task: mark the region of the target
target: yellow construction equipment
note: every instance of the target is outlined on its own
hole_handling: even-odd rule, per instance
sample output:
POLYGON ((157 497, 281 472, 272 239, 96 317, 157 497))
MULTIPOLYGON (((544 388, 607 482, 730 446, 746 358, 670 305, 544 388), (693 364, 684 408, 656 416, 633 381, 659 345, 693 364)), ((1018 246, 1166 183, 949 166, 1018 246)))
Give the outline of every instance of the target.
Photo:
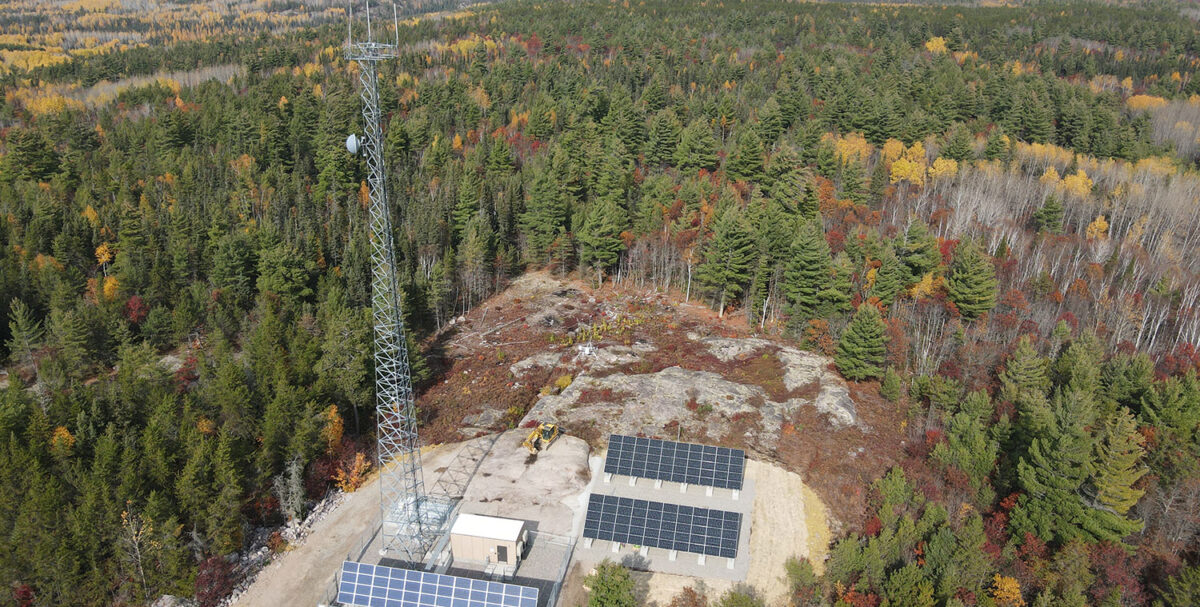
POLYGON ((528 449, 531 454, 536 455, 541 451, 549 447, 553 441, 557 439, 561 432, 560 426, 554 423, 541 423, 535 428, 534 428, 523 442, 522 446, 528 449))

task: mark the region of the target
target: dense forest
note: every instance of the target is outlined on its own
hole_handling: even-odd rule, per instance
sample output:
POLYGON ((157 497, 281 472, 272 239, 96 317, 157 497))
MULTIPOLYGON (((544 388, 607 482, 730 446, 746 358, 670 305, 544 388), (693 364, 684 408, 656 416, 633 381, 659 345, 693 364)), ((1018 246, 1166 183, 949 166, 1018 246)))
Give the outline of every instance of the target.
MULTIPOLYGON (((669 289, 833 357, 847 379, 871 382, 903 408, 920 449, 872 486, 870 511, 844 514, 852 533, 836 542, 820 576, 805 562, 788 569, 797 605, 1192 605, 1200 603, 1200 305, 1200 27, 1173 9, 1042 3, 1022 8, 761 2, 535 2, 520 0, 400 23, 401 55, 381 77, 405 305, 413 346, 526 269, 539 268, 648 289, 669 289)), ((235 18, 151 44, 115 44, 42 62, 5 62, 0 190, 0 359, 8 362, 7 387, 0 396, 0 580, 12 587, 3 604, 142 604, 164 593, 194 595, 209 606, 229 589, 227 556, 247 547, 252 529, 277 526, 337 484, 354 483, 356 454, 370 450, 373 400, 364 166, 342 147, 346 134, 361 131, 355 67, 343 59, 339 25, 281 26, 252 40, 235 18)), ((2 52, 36 52, 26 35, 2 52)), ((433 374, 417 353, 416 382, 433 374)), ((2 12, 14 32, 29 24, 2 12)))

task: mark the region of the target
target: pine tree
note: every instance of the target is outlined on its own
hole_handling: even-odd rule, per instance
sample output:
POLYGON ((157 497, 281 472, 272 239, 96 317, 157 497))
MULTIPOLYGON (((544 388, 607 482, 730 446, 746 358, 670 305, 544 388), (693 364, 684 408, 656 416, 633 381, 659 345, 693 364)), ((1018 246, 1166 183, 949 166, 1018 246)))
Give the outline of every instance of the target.
MULTIPOLYGON (((770 191, 770 197, 794 215, 802 215, 803 200, 807 194, 809 174, 805 168, 794 165, 785 170, 774 181, 770 191)), ((773 157, 772 164, 777 161, 773 157)))
POLYGON ((218 489, 214 499, 208 506, 208 525, 209 537, 219 554, 226 554, 239 550, 242 546, 244 535, 241 513, 241 505, 243 492, 242 477, 235 460, 232 435, 223 432, 213 457, 213 484, 218 489))
POLYGON ((851 304, 854 293, 853 277, 854 269, 853 265, 846 253, 842 252, 835 257, 833 267, 833 273, 827 287, 818 293, 821 309, 820 316, 828 318, 841 317, 851 311, 851 304))
POLYGON ((999 160, 1007 157, 1009 151, 1008 138, 998 126, 990 131, 986 140, 984 153, 984 157, 988 160, 999 160))
POLYGON ((852 159, 842 165, 841 176, 841 196, 850 200, 856 204, 862 204, 866 203, 868 199, 868 195, 863 178, 863 167, 857 160, 852 159))
POLYGON ((714 170, 717 166, 717 142, 710 127, 704 120, 697 118, 690 123, 682 132, 679 144, 676 149, 674 156, 676 166, 682 171, 693 172, 699 169, 714 170))
POLYGON ((875 162, 872 168, 867 196, 869 204, 876 207, 882 204, 890 179, 886 164, 880 156, 875 162))
POLYGON ((1001 386, 1000 399, 1013 403, 1018 415, 1016 422, 1017 457, 1036 437, 1047 436, 1055 424, 1047 397, 1049 386, 1047 361, 1036 353, 1028 336, 1023 336, 1009 359, 999 377, 1001 386))
POLYGON ((1168 587, 1162 596, 1166 607, 1189 607, 1200 604, 1200 565, 1186 568, 1176 576, 1171 578, 1168 582, 1168 587))
POLYGON ((816 317, 821 313, 822 303, 820 293, 828 288, 832 281, 833 266, 828 244, 824 237, 819 221, 807 221, 801 227, 791 246, 790 261, 785 273, 785 291, 792 305, 792 314, 803 322, 816 317))
POLYGON ((941 156, 955 160, 961 164, 970 160, 974 160, 975 156, 972 139, 966 128, 960 125, 952 131, 947 141, 945 148, 941 153, 941 156))
POLYGON ((36 320, 27 305, 21 300, 14 297, 10 304, 10 338, 7 343, 11 360, 16 364, 34 364, 36 373, 36 360, 34 356, 34 350, 39 346, 44 333, 40 321, 36 320))
POLYGON ((919 282, 926 275, 934 271, 941 264, 941 256, 936 238, 930 234, 925 223, 917 219, 913 219, 906 232, 901 258, 908 270, 909 275, 905 286, 919 282))
POLYGON ((650 130, 645 147, 645 162, 649 165, 663 165, 672 161, 679 145, 682 128, 673 110, 667 109, 655 114, 651 122, 650 130))
POLYGON ((903 387, 903 383, 900 376, 893 367, 889 366, 886 370, 880 386, 880 395, 890 402, 895 403, 899 402, 902 395, 903 387))
POLYGON ((997 283, 994 266, 982 248, 972 240, 958 245, 946 282, 946 289, 948 297, 957 307, 960 313, 967 319, 975 319, 988 312, 995 306, 997 283))
POLYGON ((1045 200, 1042 207, 1033 213, 1032 220, 1035 229, 1053 234, 1058 234, 1062 232, 1063 224, 1064 208, 1061 201, 1058 196, 1052 193, 1045 200))
POLYGON ((1107 418, 1095 442, 1096 462, 1092 492, 1096 506, 1121 515, 1126 514, 1144 494, 1144 490, 1133 488, 1138 480, 1147 473, 1147 469, 1139 464, 1144 452, 1141 444, 1143 439, 1137 431, 1137 425, 1131 413, 1122 407, 1107 418))
POLYGON ((817 174, 831 180, 835 179, 840 163, 833 145, 830 141, 823 139, 817 144, 816 155, 817 174))
POLYGON ((754 241, 749 228, 741 212, 736 205, 730 205, 720 216, 715 223, 713 236, 705 246, 704 260, 696 270, 696 279, 703 285, 719 295, 719 315, 723 316, 726 300, 734 298, 741 294, 750 278, 750 269, 755 252, 754 241))
POLYGON ((1031 443, 1026 457, 1022 457, 1018 465, 1018 485, 1024 492, 1011 516, 1011 528, 1014 537, 1021 537, 1025 532, 1032 533, 1044 541, 1062 542, 1084 536, 1079 524, 1087 515, 1077 492, 1091 472, 1090 440, 1082 430, 1073 430, 1036 438, 1031 443))
POLYGON ((506 175, 512 172, 515 168, 515 163, 510 146, 503 138, 493 138, 489 146, 488 153, 486 172, 488 179, 494 181, 502 178, 506 175))
POLYGON ((878 308, 870 304, 864 304, 859 306, 846 330, 839 341, 835 361, 839 371, 848 379, 859 381, 869 378, 879 378, 883 376, 883 367, 886 357, 886 341, 885 326, 878 308))
POLYGON ((520 218, 522 232, 526 235, 528 248, 527 255, 530 261, 541 264, 547 263, 550 246, 565 232, 567 217, 567 207, 565 197, 553 173, 548 169, 542 169, 534 178, 525 211, 520 218))
POLYGON ((469 161, 464 164, 463 171, 458 190, 458 201, 454 209, 452 221, 455 236, 461 239, 467 224, 472 218, 480 214, 483 207, 484 190, 483 177, 480 173, 476 163, 469 161))
POLYGON ((782 111, 780 106, 774 96, 768 98, 759 111, 758 116, 759 121, 756 125, 756 129, 761 140, 769 147, 773 145, 784 129, 782 111))
POLYGON ((736 148, 733 155, 728 161, 726 167, 726 172, 731 179, 755 183, 762 179, 764 172, 764 165, 763 161, 764 153, 762 143, 755 130, 746 128, 738 135, 736 148))
POLYGON ((891 306, 904 283, 908 277, 908 271, 896 255, 894 249, 889 246, 885 250, 880 261, 880 265, 875 272, 874 283, 871 288, 871 295, 879 299, 880 305, 886 308, 891 306))
POLYGON ((601 122, 607 132, 616 136, 628 149, 639 150, 645 142, 644 118, 634 106, 633 102, 626 89, 621 87, 617 93, 610 101, 607 113, 601 122))
POLYGON ((602 280, 603 272, 615 266, 624 247, 624 242, 621 236, 624 226, 624 214, 615 201, 610 198, 601 200, 595 204, 589 212, 578 235, 581 245, 580 266, 593 268, 597 273, 598 281, 602 280))

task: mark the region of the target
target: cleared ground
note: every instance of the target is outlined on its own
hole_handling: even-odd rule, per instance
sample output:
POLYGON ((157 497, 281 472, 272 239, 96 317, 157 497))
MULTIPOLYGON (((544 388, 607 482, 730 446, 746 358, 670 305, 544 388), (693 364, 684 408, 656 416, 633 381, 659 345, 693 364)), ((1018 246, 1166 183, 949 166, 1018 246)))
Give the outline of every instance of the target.
MULTIPOLYGON (((360 546, 364 535, 378 524, 380 497, 379 481, 377 474, 369 483, 347 497, 335 510, 316 524, 303 544, 290 551, 278 555, 273 562, 261 571, 250 586, 232 605, 243 607, 272 607, 285 606, 306 607, 314 605, 328 589, 347 554, 360 546)), ((436 479, 440 474, 437 470, 448 466, 462 445, 452 444, 430 448, 423 453, 423 468, 426 479, 436 479)))

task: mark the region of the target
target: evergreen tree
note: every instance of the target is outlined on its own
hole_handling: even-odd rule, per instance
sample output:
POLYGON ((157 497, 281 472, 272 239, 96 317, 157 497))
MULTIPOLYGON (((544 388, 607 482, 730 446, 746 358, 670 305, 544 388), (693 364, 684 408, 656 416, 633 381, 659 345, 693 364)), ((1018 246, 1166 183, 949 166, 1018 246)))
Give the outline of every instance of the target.
POLYGON ((598 281, 602 279, 604 271, 608 270, 615 266, 624 247, 624 242, 621 236, 624 226, 624 214, 615 201, 610 198, 601 200, 591 208, 578 235, 581 245, 580 265, 594 269, 597 273, 598 281))
POLYGON ((493 138, 488 147, 488 154, 486 172, 488 179, 494 181, 500 179, 515 170, 515 163, 510 146, 503 138, 493 138))
POLYGON ((1000 375, 1000 398, 1013 404, 1018 415, 1016 423, 1016 439, 1019 445, 1013 450, 1018 457, 1034 438, 1047 436, 1054 424, 1053 414, 1046 396, 1049 386, 1047 361, 1036 353, 1028 336, 1023 335, 1000 375))
POLYGON ((875 272, 874 283, 871 288, 871 295, 879 299, 880 304, 886 308, 891 306, 904 283, 908 278, 908 270, 896 255, 894 249, 889 246, 885 250, 880 261, 880 265, 875 272))
POLYGON ((966 128, 962 126, 958 126, 951 133, 943 150, 940 155, 947 158, 955 160, 961 164, 970 160, 974 160, 975 156, 972 139, 970 134, 966 128))
POLYGON ((870 177, 867 199, 870 205, 874 206, 878 206, 882 204, 887 189, 889 185, 889 176, 886 165, 882 158, 878 158, 873 165, 870 177))
POLYGON ((987 136, 985 145, 984 156, 987 160, 1000 160, 1006 158, 1009 152, 1008 138, 1000 128, 996 127, 991 130, 987 136))
POLYGON ((750 270, 755 251, 754 241, 749 228, 741 212, 736 205, 731 205, 721 215, 715 223, 713 237, 705 247, 704 260, 697 269, 696 278, 703 285, 719 295, 719 314, 723 316, 726 300, 734 298, 741 294, 750 278, 750 270))
POLYGON ((699 169, 714 170, 717 166, 717 142, 710 128, 706 122, 699 118, 692 121, 682 132, 680 142, 675 151, 674 157, 676 166, 682 171, 693 172, 699 169))
POLYGON ((827 287, 817 294, 821 304, 821 316, 828 318, 837 318, 849 313, 854 292, 854 287, 852 279, 854 268, 848 256, 844 252, 838 254, 834 260, 833 273, 827 287))
POLYGON ((12 298, 10 305, 10 337, 7 344, 11 360, 16 364, 32 364, 36 366, 34 351, 39 345, 44 334, 40 321, 35 320, 27 305, 18 298, 12 298))
POLYGON ((868 199, 868 195, 863 178, 863 169, 861 165, 857 160, 852 159, 842 165, 841 176, 841 196, 850 200, 856 204, 865 204, 868 199))
POLYGON ((455 236, 461 239, 467 224, 472 218, 480 214, 483 208, 483 202, 485 193, 483 179, 476 163, 468 161, 464 166, 458 190, 458 200, 453 212, 453 226, 455 236))
POLYGON ((973 241, 967 241, 956 248, 954 257, 946 283, 947 295, 965 318, 974 319, 988 312, 995 306, 997 283, 994 266, 982 248, 973 241))
POLYGON ((864 304, 859 306, 846 330, 839 341, 835 361, 839 371, 848 379, 859 381, 869 378, 879 378, 883 376, 883 367, 886 357, 886 329, 878 308, 870 304, 864 304))
POLYGON ((1148 471, 1139 464, 1143 454, 1142 439, 1132 414, 1122 407, 1106 419, 1095 442, 1096 456, 1095 474, 1089 491, 1096 506, 1123 516, 1144 495, 1144 490, 1133 488, 1137 482, 1148 471))
POLYGON ((633 102, 626 89, 622 87, 610 101, 607 113, 603 119, 602 124, 608 133, 615 135, 627 148, 635 150, 641 149, 645 142, 644 119, 634 106, 633 102))
POLYGON ((930 234, 925 223, 913 218, 906 232, 901 258, 908 270, 907 286, 921 281, 923 277, 937 269, 941 262, 941 256, 936 238, 930 234))
POLYGON ((831 180, 835 179, 840 165, 836 152, 832 143, 822 138, 816 146, 816 158, 817 174, 831 180))
POLYGON ((758 116, 759 121, 756 125, 756 129, 761 140, 769 147, 774 144, 784 129, 784 121, 781 108, 774 96, 768 98, 759 111, 758 116))
POLYGON ((534 178, 526 208, 520 219, 522 231, 526 234, 528 249, 527 253, 530 260, 536 263, 545 264, 548 260, 548 253, 551 246, 565 231, 568 210, 565 198, 553 173, 548 169, 542 169, 534 178))
POLYGON ((680 137, 682 128, 673 110, 667 109, 655 114, 651 122, 650 130, 645 147, 645 162, 649 165, 663 165, 671 161, 675 156, 676 150, 680 143, 680 137))
POLYGON ((801 227, 791 246, 790 261, 785 273, 785 291, 792 305, 792 314, 801 320, 806 321, 819 315, 823 306, 820 294, 828 288, 832 281, 833 267, 828 244, 824 237, 819 221, 806 221, 801 227))
POLYGON ((737 147, 732 156, 727 163, 726 172, 731 179, 745 181, 754 183, 762 180, 764 173, 764 165, 763 161, 764 153, 762 143, 755 130, 747 128, 742 130, 737 139, 737 147))
POLYGON ((1054 194, 1049 194, 1045 200, 1042 207, 1033 213, 1032 219, 1034 228, 1040 231, 1044 231, 1053 234, 1058 234, 1062 232, 1063 224, 1064 208, 1061 201, 1058 196, 1054 194))
POLYGON ((900 376, 893 367, 889 366, 886 370, 880 386, 880 395, 890 402, 895 403, 899 402, 903 391, 903 383, 900 376))
POLYGON ((1168 586, 1163 595, 1165 607, 1187 607, 1200 604, 1200 565, 1186 568, 1168 581, 1168 586))
POLYGON ((217 490, 213 500, 208 506, 208 523, 209 537, 219 554, 227 554, 238 550, 242 547, 244 532, 242 527, 241 506, 243 492, 242 477, 235 460, 232 436, 223 432, 213 458, 213 482, 217 490))

